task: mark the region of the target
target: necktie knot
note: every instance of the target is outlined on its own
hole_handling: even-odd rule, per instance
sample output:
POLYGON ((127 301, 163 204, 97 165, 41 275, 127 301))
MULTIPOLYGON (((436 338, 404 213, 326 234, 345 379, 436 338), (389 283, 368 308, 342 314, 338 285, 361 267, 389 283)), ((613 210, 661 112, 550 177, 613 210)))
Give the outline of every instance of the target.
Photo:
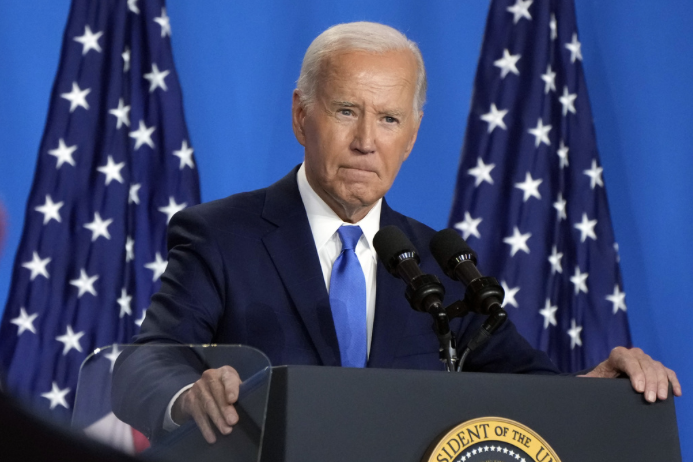
POLYGON ((337 231, 342 242, 342 250, 355 250, 357 244, 362 234, 362 229, 358 226, 341 226, 337 231))

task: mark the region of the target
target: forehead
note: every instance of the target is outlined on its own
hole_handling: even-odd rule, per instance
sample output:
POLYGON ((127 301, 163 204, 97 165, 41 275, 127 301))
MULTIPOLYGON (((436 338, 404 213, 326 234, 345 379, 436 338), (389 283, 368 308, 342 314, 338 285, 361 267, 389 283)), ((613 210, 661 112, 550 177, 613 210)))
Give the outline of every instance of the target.
POLYGON ((408 50, 389 51, 384 53, 372 53, 364 51, 348 50, 333 54, 325 59, 322 66, 319 87, 321 95, 328 98, 366 98, 373 101, 394 100, 402 100, 401 103, 406 104, 413 102, 417 76, 417 67, 416 60, 412 52, 408 50))

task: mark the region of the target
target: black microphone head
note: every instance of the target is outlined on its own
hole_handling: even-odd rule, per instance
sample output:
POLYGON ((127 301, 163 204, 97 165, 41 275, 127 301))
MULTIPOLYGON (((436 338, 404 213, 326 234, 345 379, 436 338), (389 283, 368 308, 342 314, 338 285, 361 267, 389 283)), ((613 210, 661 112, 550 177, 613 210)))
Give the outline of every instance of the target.
POLYGON ((398 264, 401 260, 402 254, 409 254, 409 257, 414 258, 418 264, 419 258, 414 246, 405 234, 396 226, 391 225, 382 228, 376 233, 373 240, 373 244, 376 252, 388 271, 393 275, 397 276, 395 271, 398 264))
POLYGON ((476 266, 477 260, 476 253, 471 249, 463 238, 454 230, 447 228, 440 231, 435 234, 431 240, 429 247, 435 259, 446 274, 453 279, 457 279, 454 274, 454 270, 462 255, 464 260, 471 260, 476 266))

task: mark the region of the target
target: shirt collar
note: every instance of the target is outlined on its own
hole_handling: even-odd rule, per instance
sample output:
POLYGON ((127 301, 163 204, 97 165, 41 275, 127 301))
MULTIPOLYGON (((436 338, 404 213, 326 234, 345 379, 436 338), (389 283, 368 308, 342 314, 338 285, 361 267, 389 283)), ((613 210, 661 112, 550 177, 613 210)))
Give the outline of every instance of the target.
MULTIPOLYGON (((297 181, 298 187, 308 218, 315 243, 317 249, 321 249, 332 237, 341 226, 348 223, 343 222, 339 217, 322 199, 313 189, 308 182, 303 163, 297 173, 297 181)), ((377 201, 373 207, 364 218, 355 224, 360 226, 374 257, 376 256, 373 245, 373 239, 379 228, 382 203, 382 198, 377 201)))

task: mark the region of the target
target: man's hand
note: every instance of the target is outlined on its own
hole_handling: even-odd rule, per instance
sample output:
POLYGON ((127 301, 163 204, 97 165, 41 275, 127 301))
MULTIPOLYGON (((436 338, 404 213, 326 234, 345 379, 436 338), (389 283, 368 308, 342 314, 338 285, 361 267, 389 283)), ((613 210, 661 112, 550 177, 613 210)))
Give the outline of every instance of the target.
POLYGON ((191 388, 180 395, 172 407, 171 416, 174 422, 181 424, 191 418, 195 420, 206 441, 211 444, 215 442, 216 438, 211 423, 215 425, 223 435, 229 434, 238 420, 238 415, 233 405, 238 399, 241 380, 236 370, 229 366, 224 366, 217 369, 209 369, 204 372, 201 377, 191 388))
POLYGON ((634 389, 639 393, 643 393, 646 400, 654 403, 658 397, 661 401, 667 398, 669 383, 672 384, 674 396, 681 396, 682 392, 680 384, 674 371, 665 367, 662 363, 653 359, 638 348, 629 349, 622 347, 617 347, 611 351, 609 358, 601 363, 590 372, 583 376, 588 377, 613 378, 623 374, 628 376, 634 389))

